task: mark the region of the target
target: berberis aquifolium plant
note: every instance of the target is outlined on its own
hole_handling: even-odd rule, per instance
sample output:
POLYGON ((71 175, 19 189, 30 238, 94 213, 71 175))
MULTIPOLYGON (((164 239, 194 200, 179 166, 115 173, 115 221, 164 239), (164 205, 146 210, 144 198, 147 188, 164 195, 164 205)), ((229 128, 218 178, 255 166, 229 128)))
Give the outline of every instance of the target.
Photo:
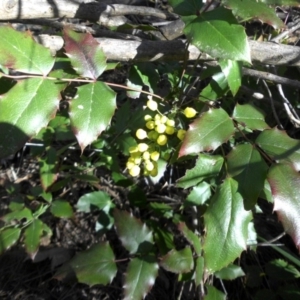
MULTIPOLYGON (((122 293, 125 299, 141 299, 151 294, 151 289, 162 270, 176 274, 176 282, 191 285, 191 299, 222 299, 239 296, 226 290, 226 286, 236 281, 242 283, 244 299, 258 299, 263 294, 275 299, 286 299, 286 295, 299 296, 299 286, 295 280, 299 275, 300 262, 295 250, 300 248, 300 149, 299 132, 300 120, 297 114, 299 106, 299 58, 292 59, 276 53, 266 61, 263 51, 259 52, 257 39, 264 40, 261 44, 287 51, 293 46, 283 45, 287 40, 278 37, 287 30, 285 24, 293 14, 280 18, 278 5, 295 5, 294 12, 299 13, 297 1, 283 0, 279 1, 229 0, 204 3, 199 0, 171 0, 166 14, 154 7, 144 9, 157 18, 166 15, 173 22, 180 20, 182 28, 175 41, 159 41, 157 36, 164 30, 150 21, 146 24, 104 26, 111 35, 124 37, 127 29, 133 29, 143 36, 119 43, 119 49, 104 48, 117 40, 98 39, 88 32, 82 32, 83 25, 62 24, 63 29, 56 37, 64 45, 54 53, 34 40, 32 31, 21 32, 9 25, 0 26, 0 90, 0 156, 4 161, 30 141, 43 146, 39 149, 31 148, 31 155, 39 161, 39 180, 27 194, 19 193, 16 182, 5 189, 9 201, 6 213, 1 216, 0 253, 21 244, 32 259, 36 258, 41 242, 50 244, 53 231, 47 221, 50 215, 59 218, 73 218, 78 213, 99 214, 94 228, 100 239, 80 252, 56 270, 54 278, 61 280, 73 273, 80 283, 91 285, 109 285, 116 276, 121 262, 125 264, 122 293), (254 276, 249 257, 268 239, 277 238, 263 235, 258 222, 261 208, 271 204, 285 232, 296 246, 290 253, 271 244, 282 256, 267 263, 260 272, 268 280, 274 279, 273 269, 289 274, 289 280, 281 277, 280 288, 260 286, 261 275, 254 276), (126 72, 126 84, 109 82, 112 72, 126 72), (126 256, 121 256, 110 238, 113 234, 117 237, 126 256), (132 54, 123 50, 127 42, 136 49, 128 64, 123 62, 132 54), (69 199, 76 186, 82 188, 74 206, 69 199), (76 162, 70 164, 70 148, 79 148, 76 162), (156 44, 163 48, 156 56, 151 57, 151 45, 156 44), (163 46, 183 44, 183 50, 170 48, 164 55, 163 46), (267 25, 261 32, 250 33, 257 24, 267 25), (104 188, 104 177, 109 178, 110 188, 104 188), (267 39, 275 40, 267 45, 267 39)), ((128 7, 108 5, 102 13, 112 17, 111 6, 117 12, 128 7)), ((47 25, 57 28, 59 22, 52 21, 47 25)), ((135 7, 125 13, 136 12, 135 7)))

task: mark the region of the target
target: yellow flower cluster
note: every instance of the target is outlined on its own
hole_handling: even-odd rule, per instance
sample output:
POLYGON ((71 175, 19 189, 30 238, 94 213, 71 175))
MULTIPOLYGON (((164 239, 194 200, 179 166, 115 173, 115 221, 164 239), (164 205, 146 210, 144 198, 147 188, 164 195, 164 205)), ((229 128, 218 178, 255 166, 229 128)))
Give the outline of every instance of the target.
MULTIPOLYGON (((182 129, 176 130, 175 127, 175 121, 162 114, 158 111, 158 103, 151 99, 147 101, 147 107, 152 111, 157 111, 158 113, 153 117, 150 115, 144 115, 145 125, 146 129, 139 128, 136 132, 136 136, 138 140, 143 140, 147 139, 149 143, 140 143, 136 146, 129 149, 130 155, 126 165, 130 175, 134 177, 140 175, 143 167, 144 175, 156 176, 158 172, 157 162, 161 154, 156 150, 161 146, 165 146, 168 141, 168 136, 170 136, 177 132, 177 136, 181 141, 184 138, 186 131, 182 129)), ((195 116, 197 112, 193 108, 187 107, 183 113, 187 118, 191 118, 195 116)))

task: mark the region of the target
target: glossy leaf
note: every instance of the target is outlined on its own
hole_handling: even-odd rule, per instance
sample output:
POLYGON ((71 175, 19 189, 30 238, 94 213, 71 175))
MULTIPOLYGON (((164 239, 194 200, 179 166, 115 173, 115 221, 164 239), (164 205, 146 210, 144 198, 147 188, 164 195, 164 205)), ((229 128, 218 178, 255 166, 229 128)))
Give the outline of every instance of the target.
POLYGON ((57 200, 53 201, 50 209, 51 213, 56 217, 63 218, 69 218, 73 217, 73 211, 72 207, 68 201, 62 200, 57 200))
POLYGON ((103 72, 106 68, 106 58, 99 44, 93 36, 89 33, 77 33, 68 28, 64 29, 64 37, 66 54, 70 59, 71 63, 78 74, 79 74, 83 77, 89 77, 87 78, 97 79, 103 72))
POLYGON ((22 208, 23 209, 13 211, 1 217, 1 220, 7 223, 8 223, 14 220, 16 221, 20 221, 26 219, 26 221, 31 221, 33 217, 32 215, 32 211, 26 207, 22 208))
POLYGON ((97 139, 97 138, 101 133, 108 126, 115 111, 116 105, 116 94, 105 84, 101 82, 95 82, 78 87, 78 92, 74 99, 71 101, 69 113, 71 121, 72 128, 80 146, 82 151, 90 144, 97 139))
POLYGON ((30 256, 33 260, 39 248, 40 241, 43 231, 43 223, 40 219, 36 219, 25 229, 24 234, 25 237, 24 242, 26 250, 26 251, 30 256))
POLYGON ((188 23, 183 32, 191 39, 191 43, 204 52, 215 58, 218 58, 243 61, 251 63, 250 50, 245 32, 243 26, 239 25, 237 21, 230 10, 221 7, 216 9, 203 13, 192 21, 193 22, 188 23))
POLYGON ((204 260, 202 256, 198 257, 197 257, 195 261, 195 269, 193 278, 194 278, 195 283, 196 287, 200 285, 203 279, 204 269, 204 260))
POLYGON ((265 116, 263 112, 258 109, 258 108, 251 104, 239 105, 241 104, 236 104, 232 117, 235 120, 244 126, 246 126, 251 129, 254 130, 260 130, 269 129, 269 127, 265 121, 265 116))
POLYGON ((246 210, 252 209, 256 203, 259 195, 263 189, 267 173, 268 167, 264 160, 261 156, 258 150, 254 148, 251 144, 239 144, 229 153, 227 157, 228 173, 231 176, 238 182, 238 191, 242 196, 244 200, 244 205, 246 210))
POLYGON ((195 186, 194 186, 189 194, 186 199, 184 203, 185 206, 195 206, 202 205, 210 198, 211 194, 211 188, 209 184, 205 182, 203 182, 195 186))
POLYGON ((188 228, 186 224, 182 222, 178 224, 178 228, 181 233, 182 233, 187 240, 193 247, 197 255, 200 255, 202 250, 201 242, 201 238, 188 228))
POLYGON ((224 294, 213 286, 209 285, 206 285, 207 293, 204 298, 204 300, 226 300, 227 298, 225 294, 224 294))
POLYGON ((227 178, 218 189, 213 197, 209 206, 204 216, 204 222, 206 230, 206 235, 203 246, 204 252, 204 257, 206 269, 210 273, 220 270, 236 259, 246 247, 248 228, 248 224, 252 217, 252 213, 244 210, 243 200, 242 196, 237 192, 238 188, 238 184, 233 178, 227 178))
POLYGON ((40 129, 46 126, 50 120, 55 114, 58 107, 60 98, 60 86, 55 84, 55 82, 41 78, 31 78, 19 82, 7 93, 4 95, 0 101, 0 158, 2 158, 12 154, 22 147, 27 140, 38 133, 40 129))
POLYGON ((0 232, 0 253, 2 253, 6 250, 12 247, 18 240, 20 236, 21 230, 22 229, 16 228, 7 228, 9 229, 5 229, 0 232))
POLYGON ((211 109, 203 114, 191 124, 190 123, 189 129, 186 134, 179 152, 179 157, 204 151, 209 151, 214 150, 219 147, 222 143, 226 142, 229 138, 234 132, 234 128, 233 123, 231 119, 226 112, 226 111, 221 108, 217 109, 211 109))
POLYGON ((279 219, 283 226, 285 231, 292 237, 297 248, 300 250, 300 220, 299 216, 300 208, 300 195, 298 189, 300 185, 300 176, 298 172, 291 166, 286 164, 279 164, 271 167, 271 168, 268 174, 268 180, 271 187, 272 194, 274 199, 274 211, 276 211, 279 219))
POLYGON ((168 0, 168 4, 171 5, 175 13, 182 16, 196 15, 203 5, 202 0, 168 0))
POLYGON ((106 192, 101 191, 97 191, 95 192, 87 193, 80 197, 80 198, 77 203, 77 210, 82 212, 89 213, 91 210, 93 206, 99 209, 100 210, 104 209, 107 207, 113 207, 113 205, 112 201, 110 197, 106 192))
POLYGON ((143 252, 147 252, 151 250, 153 246, 153 238, 152 233, 145 224, 144 224, 138 219, 128 213, 128 212, 115 209, 113 214, 115 219, 115 224, 117 233, 123 245, 130 253, 143 252))
POLYGON ((224 74, 226 78, 231 91, 233 95, 234 96, 235 96, 239 89, 241 85, 242 73, 242 63, 237 61, 231 60, 220 60, 219 63, 224 74))
POLYGON ((285 131, 276 128, 272 128, 274 129, 264 131, 257 137, 256 142, 259 146, 261 148, 273 159, 280 162, 286 162, 292 164, 295 169, 299 171, 300 169, 300 141, 291 138, 287 135, 285 131))
POLYGON ((216 155, 200 154, 197 159, 195 167, 191 169, 186 171, 186 174, 177 181, 176 186, 187 189, 187 188, 195 186, 204 180, 208 180, 208 179, 216 177, 219 173, 222 167, 224 161, 223 157, 216 155))
POLYGON ((35 42, 30 32, 20 32, 15 30, 9 26, 1 26, 0 29, 0 50, 1 48, 0 57, 0 65, 17 71, 26 73, 33 74, 47 75, 53 67, 55 60, 52 56, 50 50, 39 44, 40 43, 35 42))
POLYGON ((172 250, 164 256, 162 258, 160 264, 166 270, 177 274, 182 273, 186 273, 192 270, 194 266, 194 264, 192 252, 190 247, 187 247, 183 249, 178 251, 174 249, 172 250))
POLYGON ((269 5, 299 5, 299 0, 260 0, 260 1, 269 5))
POLYGON ((244 22, 253 19, 257 19, 274 27, 275 28, 284 28, 284 25, 280 18, 276 14, 274 9, 258 1, 246 0, 241 1, 237 0, 225 0, 224 5, 232 10, 233 14, 241 18, 244 22))
POLYGON ((39 160, 40 174, 41 182, 44 190, 46 190, 56 181, 57 177, 56 166, 57 160, 57 156, 56 152, 54 148, 50 147, 50 148, 46 150, 46 153, 44 157, 43 157, 39 160))
POLYGON ((60 268, 56 274, 55 273, 55 278, 60 280, 70 275, 75 274, 79 282, 87 284, 91 286, 98 284, 106 285, 112 281, 116 274, 117 270, 114 254, 109 244, 107 243, 100 243, 92 246, 87 250, 79 253, 69 262, 60 268))
POLYGON ((230 264, 230 265, 218 271, 213 274, 218 278, 224 280, 233 280, 239 277, 245 276, 245 274, 240 266, 234 265, 235 264, 230 264))
POLYGON ((125 282, 123 287, 124 289, 125 296, 123 299, 127 300, 136 299, 143 299, 148 293, 152 287, 158 274, 159 267, 154 256, 146 256, 140 258, 138 257, 131 260, 128 265, 127 271, 125 277, 125 282))

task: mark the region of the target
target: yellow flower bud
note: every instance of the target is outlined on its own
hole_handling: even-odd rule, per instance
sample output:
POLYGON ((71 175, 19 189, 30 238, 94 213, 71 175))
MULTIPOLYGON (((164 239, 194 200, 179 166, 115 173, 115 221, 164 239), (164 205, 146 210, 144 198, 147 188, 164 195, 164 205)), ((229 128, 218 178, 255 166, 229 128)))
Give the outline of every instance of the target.
POLYGON ((144 152, 148 150, 149 146, 148 145, 144 143, 139 143, 141 144, 137 144, 139 145, 137 146, 139 151, 142 152, 144 152))
POLYGON ((151 130, 154 129, 155 125, 154 121, 150 121, 152 120, 148 121, 147 120, 146 127, 151 130))
POLYGON ((151 171, 150 172, 150 176, 154 177, 158 175, 158 168, 156 167, 151 171))
POLYGON ((161 123, 165 124, 167 122, 168 118, 165 116, 161 116, 161 120, 160 118, 161 123))
POLYGON ((157 139, 157 141, 156 139, 158 145, 163 146, 167 143, 167 136, 163 134, 161 135, 159 135, 157 139))
POLYGON ((186 133, 186 130, 180 129, 179 131, 178 129, 177 136, 180 140, 183 140, 186 133))
POLYGON ((160 153, 157 151, 155 151, 151 153, 150 156, 153 161, 157 161, 159 159, 160 153))
POLYGON ((183 113, 184 113, 184 115, 188 118, 192 118, 196 115, 197 111, 193 108, 189 107, 186 107, 183 113))
POLYGON ((144 160, 149 160, 150 158, 150 153, 147 151, 145 151, 142 156, 144 160))
POLYGON ((155 111, 157 110, 158 106, 157 102, 151 99, 147 101, 147 106, 150 110, 155 111))
POLYGON ((167 125, 165 132, 169 135, 170 135, 174 134, 175 130, 174 127, 168 126, 167 125))
POLYGON ((151 115, 145 115, 144 118, 145 121, 149 121, 153 119, 152 118, 151 115))
POLYGON ((158 138, 159 134, 155 131, 151 131, 148 133, 148 137, 149 139, 154 141, 158 138))
POLYGON ((136 137, 141 140, 145 139, 146 137, 147 139, 147 133, 146 131, 142 129, 138 129, 136 132, 136 137))
POLYGON ((134 177, 135 177, 139 175, 141 170, 139 166, 137 165, 133 166, 129 171, 129 174, 134 177))
POLYGON ((151 172, 154 168, 154 164, 150 161, 146 161, 145 164, 145 169, 151 172))
POLYGON ((128 160, 126 164, 126 166, 129 170, 133 168, 135 165, 135 163, 133 162, 128 160))
POLYGON ((159 133, 164 133, 166 129, 166 125, 162 124, 159 124, 159 125, 155 127, 155 131, 159 133))
POLYGON ((166 123, 166 125, 171 127, 175 127, 175 121, 170 119, 168 119, 166 123))

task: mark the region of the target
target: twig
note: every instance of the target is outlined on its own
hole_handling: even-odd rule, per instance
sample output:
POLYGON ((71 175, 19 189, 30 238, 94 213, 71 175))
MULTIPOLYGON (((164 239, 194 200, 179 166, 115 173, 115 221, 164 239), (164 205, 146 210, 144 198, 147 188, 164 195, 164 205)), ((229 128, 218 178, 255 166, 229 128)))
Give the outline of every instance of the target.
POLYGON ((273 42, 278 43, 279 43, 280 39, 281 40, 292 33, 300 28, 300 20, 298 20, 297 24, 293 26, 289 29, 283 32, 277 36, 270 40, 273 42))

